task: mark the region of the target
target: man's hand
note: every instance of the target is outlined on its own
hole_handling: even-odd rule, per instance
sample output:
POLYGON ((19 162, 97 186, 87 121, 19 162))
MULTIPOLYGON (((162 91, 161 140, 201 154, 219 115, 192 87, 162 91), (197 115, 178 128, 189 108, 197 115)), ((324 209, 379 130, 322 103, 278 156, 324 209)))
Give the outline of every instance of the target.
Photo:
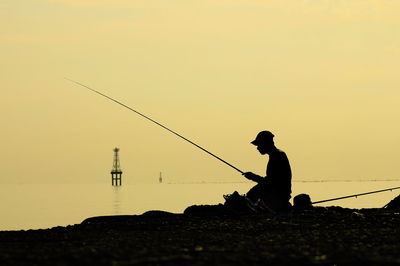
POLYGON ((251 172, 246 172, 242 174, 244 175, 242 176, 244 176, 248 179, 253 181, 258 182, 263 178, 251 172))

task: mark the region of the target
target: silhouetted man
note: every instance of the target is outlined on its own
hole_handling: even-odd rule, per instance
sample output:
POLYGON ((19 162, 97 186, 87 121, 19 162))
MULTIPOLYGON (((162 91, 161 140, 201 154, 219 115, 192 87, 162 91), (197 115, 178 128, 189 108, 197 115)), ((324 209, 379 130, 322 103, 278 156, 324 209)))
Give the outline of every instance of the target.
POLYGON ((289 210, 291 206, 289 200, 291 197, 291 169, 288 158, 284 152, 276 148, 273 139, 274 135, 268 131, 262 131, 257 135, 255 140, 250 143, 258 147, 256 148, 262 155, 269 154, 269 160, 266 171, 266 176, 262 177, 251 172, 247 172, 243 174, 247 179, 259 183, 249 190, 246 196, 251 202, 264 205, 276 212, 289 210))

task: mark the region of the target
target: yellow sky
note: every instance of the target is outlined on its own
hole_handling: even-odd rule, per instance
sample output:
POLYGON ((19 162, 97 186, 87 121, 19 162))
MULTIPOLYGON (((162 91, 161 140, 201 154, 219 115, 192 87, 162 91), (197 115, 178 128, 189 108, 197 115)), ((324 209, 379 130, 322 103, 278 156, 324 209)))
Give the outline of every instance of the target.
POLYGON ((0 155, 1 168, 0 183, 89 182, 108 182, 114 146, 121 148, 121 164, 126 182, 155 182, 161 170, 168 182, 233 182, 243 180, 240 174, 199 150, 147 121, 102 98, 66 81, 64 77, 72 78, 102 91, 141 111, 215 153, 242 170, 264 174, 267 158, 259 155, 249 143, 261 129, 271 130, 276 136, 276 145, 286 152, 292 164, 294 180, 399 179, 397 163, 400 158, 400 74, 400 1, 388 0, 371 1, 311 0, 262 1, 258 0, 171 1, 53 0, 3 0, 0 4, 0 107, 2 128, 0 135, 3 151, 0 155))

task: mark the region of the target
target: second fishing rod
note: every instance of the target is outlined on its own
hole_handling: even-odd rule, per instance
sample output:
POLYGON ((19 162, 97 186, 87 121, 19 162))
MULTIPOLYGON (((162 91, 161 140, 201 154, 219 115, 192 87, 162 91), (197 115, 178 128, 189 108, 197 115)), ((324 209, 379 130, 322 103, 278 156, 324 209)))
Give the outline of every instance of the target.
POLYGON ((171 129, 153 119, 146 115, 119 101, 107 95, 88 86, 81 83, 68 78, 64 78, 69 81, 85 88, 112 101, 137 114, 150 121, 168 131, 179 137, 200 149, 210 155, 229 166, 242 174, 244 174, 244 172, 211 152, 192 141, 188 139, 182 135, 171 129))

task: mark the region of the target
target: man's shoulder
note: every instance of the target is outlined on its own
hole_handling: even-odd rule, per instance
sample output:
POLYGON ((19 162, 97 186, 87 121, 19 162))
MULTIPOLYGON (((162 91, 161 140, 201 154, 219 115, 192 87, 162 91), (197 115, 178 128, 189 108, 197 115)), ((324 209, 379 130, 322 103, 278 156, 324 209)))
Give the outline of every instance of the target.
POLYGON ((283 150, 279 149, 276 149, 276 153, 282 155, 286 155, 286 154, 283 150))
POLYGON ((285 152, 279 149, 277 149, 276 152, 276 157, 285 158, 287 158, 287 156, 285 152))

